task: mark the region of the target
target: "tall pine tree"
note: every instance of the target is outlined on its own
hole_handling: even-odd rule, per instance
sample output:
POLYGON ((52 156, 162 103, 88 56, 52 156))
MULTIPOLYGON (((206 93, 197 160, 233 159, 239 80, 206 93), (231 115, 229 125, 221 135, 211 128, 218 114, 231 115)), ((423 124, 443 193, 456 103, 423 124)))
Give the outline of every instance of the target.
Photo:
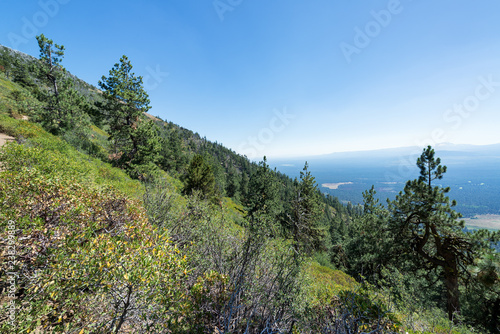
POLYGON ((256 170, 250 179, 249 185, 247 207, 250 216, 263 215, 272 220, 275 220, 282 211, 282 206, 279 200, 278 185, 275 176, 267 163, 267 159, 264 155, 263 161, 260 162, 256 170))
POLYGON ((61 64, 64 57, 65 46, 56 44, 42 34, 36 37, 40 50, 38 73, 39 78, 46 85, 45 89, 39 90, 39 99, 44 103, 43 107, 35 118, 42 123, 45 128, 54 134, 60 134, 75 129, 80 132, 89 126, 89 118, 81 109, 83 102, 83 98, 77 91, 73 89, 73 82, 66 73, 65 69, 61 64))
POLYGON ((116 165, 128 169, 130 174, 136 177, 138 166, 156 162, 158 153, 161 148, 156 126, 151 120, 146 120, 143 114, 150 109, 148 95, 143 87, 143 81, 141 76, 136 76, 132 71, 132 65, 128 58, 124 55, 109 72, 109 77, 103 76, 99 82, 100 87, 106 100, 105 107, 110 128, 110 138, 113 142, 114 150, 114 161, 116 165))
POLYGON ((323 213, 323 206, 320 199, 320 196, 315 179, 308 169, 308 165, 306 161, 303 171, 300 174, 300 181, 297 186, 295 198, 292 203, 292 212, 288 220, 289 228, 288 228, 295 243, 295 247, 297 251, 307 254, 311 254, 315 251, 321 250, 324 244, 326 233, 325 229, 320 224, 323 213))
POLYGON ((218 197, 218 193, 214 175, 211 167, 200 154, 196 154, 192 159, 189 165, 185 176, 183 193, 187 195, 191 195, 199 191, 204 198, 216 202, 218 197))
POLYGON ((456 319, 455 314, 460 312, 460 303, 459 292, 460 280, 467 274, 467 266, 473 264, 474 260, 480 256, 482 251, 490 248, 490 241, 494 240, 497 236, 486 231, 480 231, 473 234, 464 232, 464 221, 459 219, 462 215, 451 208, 457 204, 446 196, 450 189, 432 185, 433 181, 442 179, 444 174, 447 170, 446 166, 442 166, 439 158, 435 158, 435 152, 429 145, 417 160, 417 165, 421 171, 418 179, 407 182, 403 192, 399 194, 389 208, 392 212, 392 217, 389 223, 389 229, 393 234, 393 238, 401 250, 400 254, 408 256, 418 268, 437 272, 442 278, 446 292, 446 302, 449 319, 456 319))

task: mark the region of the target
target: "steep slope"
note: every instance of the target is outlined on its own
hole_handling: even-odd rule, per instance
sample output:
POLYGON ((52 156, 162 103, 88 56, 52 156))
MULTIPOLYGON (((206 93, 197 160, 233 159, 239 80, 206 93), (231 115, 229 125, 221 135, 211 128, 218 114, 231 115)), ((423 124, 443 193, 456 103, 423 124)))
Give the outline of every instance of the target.
MULTIPOLYGON (((109 141, 109 123, 100 108, 102 96, 95 88, 72 77, 85 102, 74 107, 90 119, 89 127, 76 136, 66 133, 56 136, 44 130, 37 122, 38 112, 45 107, 38 97, 44 87, 31 69, 38 62, 33 58, 3 49, 0 57, 0 132, 16 139, 0 149, 0 240, 3 250, 0 271, 3 313, 0 317, 0 329, 5 332, 96 333, 243 333, 311 333, 350 328, 354 331, 391 333, 417 328, 407 321, 413 314, 391 310, 392 292, 357 282, 342 271, 332 269, 333 257, 342 258, 341 240, 344 228, 360 215, 359 207, 342 205, 335 197, 321 195, 315 187, 314 178, 307 176, 308 187, 299 188, 302 182, 269 169, 265 162, 255 164, 225 147, 177 125, 146 115, 155 122, 163 147, 147 178, 135 181, 124 170, 111 166, 113 149, 109 141), (222 198, 214 203, 196 192, 189 196, 182 192, 188 163, 195 154, 202 155, 211 166, 222 198), (312 215, 302 203, 314 203, 310 198, 317 199, 318 229, 325 237, 315 252, 307 253, 298 244, 301 228, 309 223, 312 215), (254 203, 265 203, 252 214, 246 212, 254 203), (252 190, 248 183, 261 177, 261 182, 252 190), (310 190, 307 199, 298 189, 310 190)), ((422 321, 418 329, 435 331, 436 324, 422 321)), ((438 332, 449 332, 449 327, 443 326, 438 332)))

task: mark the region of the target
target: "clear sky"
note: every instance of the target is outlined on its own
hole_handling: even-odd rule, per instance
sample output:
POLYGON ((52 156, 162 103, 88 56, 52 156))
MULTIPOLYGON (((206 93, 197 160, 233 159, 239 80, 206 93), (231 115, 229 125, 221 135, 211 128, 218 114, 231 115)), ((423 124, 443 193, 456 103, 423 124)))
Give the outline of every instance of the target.
POLYGON ((252 158, 301 156, 345 151, 432 144, 440 142, 483 144, 500 143, 500 2, 496 0, 471 1, 467 0, 380 0, 364 1, 342 0, 161 0, 138 1, 49 0, 33 1, 1 0, 0 43, 35 56, 39 54, 35 35, 42 33, 67 48, 63 66, 76 75, 95 86, 124 53, 131 60, 136 74, 144 76, 152 107, 150 113, 183 126, 252 158))

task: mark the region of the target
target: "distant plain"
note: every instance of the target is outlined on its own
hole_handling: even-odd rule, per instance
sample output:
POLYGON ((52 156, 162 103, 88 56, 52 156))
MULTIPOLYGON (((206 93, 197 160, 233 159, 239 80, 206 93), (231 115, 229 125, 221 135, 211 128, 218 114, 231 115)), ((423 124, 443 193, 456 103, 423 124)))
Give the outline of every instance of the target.
MULTIPOLYGON (((279 171, 292 177, 296 177, 302 169, 306 160, 320 188, 324 192, 337 197, 344 203, 363 204, 363 198, 362 193, 374 186, 379 200, 385 204, 386 199, 393 200, 399 192, 403 190, 406 181, 418 178, 419 172, 416 161, 422 148, 408 147, 404 148, 370 151, 335 153, 330 155, 292 159, 270 160, 270 165, 279 171)), ((500 229, 500 145, 475 146, 471 145, 458 145, 446 144, 436 148, 436 156, 441 158, 441 163, 447 166, 447 172, 442 180, 435 180, 433 184, 445 187, 450 187, 449 197, 457 201, 456 211, 462 213, 468 226, 500 229)))

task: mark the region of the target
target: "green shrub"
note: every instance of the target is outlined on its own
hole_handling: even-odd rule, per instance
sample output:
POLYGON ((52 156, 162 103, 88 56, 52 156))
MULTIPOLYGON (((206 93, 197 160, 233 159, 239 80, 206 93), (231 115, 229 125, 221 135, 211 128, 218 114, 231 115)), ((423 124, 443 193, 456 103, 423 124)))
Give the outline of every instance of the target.
MULTIPOLYGON (((148 223, 145 211, 137 200, 131 200, 105 184, 101 185, 95 182, 100 178, 93 169, 60 153, 39 147, 29 147, 14 143, 5 146, 0 153, 1 170, 0 175, 0 217, 2 228, 0 235, 3 244, 7 239, 7 222, 11 221, 15 225, 14 236, 16 253, 14 262, 9 264, 7 254, 2 255, 1 273, 3 291, 8 285, 5 274, 8 270, 19 274, 15 282, 18 293, 16 316, 17 332, 41 331, 46 332, 116 332, 125 327, 136 333, 146 330, 158 332, 168 328, 183 327, 177 322, 187 316, 181 312, 186 308, 185 278, 187 273, 187 260, 173 244, 166 233, 159 231, 148 223)), ((3 322, 0 329, 13 332, 10 323, 3 322)))

